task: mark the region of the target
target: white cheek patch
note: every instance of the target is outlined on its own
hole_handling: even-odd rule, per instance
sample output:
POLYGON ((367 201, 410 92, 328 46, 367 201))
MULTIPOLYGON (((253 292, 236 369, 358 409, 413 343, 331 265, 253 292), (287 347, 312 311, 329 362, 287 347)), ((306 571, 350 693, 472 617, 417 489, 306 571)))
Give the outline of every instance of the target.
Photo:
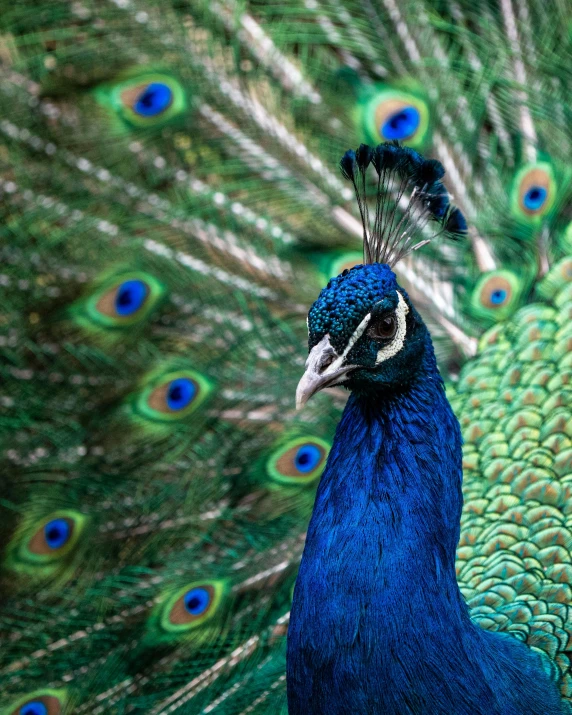
POLYGON ((405 342, 406 334, 406 316, 410 309, 399 291, 397 292, 398 298, 398 305, 395 312, 397 323, 396 333, 394 338, 390 344, 378 351, 376 361, 376 365, 387 360, 395 355, 402 349, 405 342))

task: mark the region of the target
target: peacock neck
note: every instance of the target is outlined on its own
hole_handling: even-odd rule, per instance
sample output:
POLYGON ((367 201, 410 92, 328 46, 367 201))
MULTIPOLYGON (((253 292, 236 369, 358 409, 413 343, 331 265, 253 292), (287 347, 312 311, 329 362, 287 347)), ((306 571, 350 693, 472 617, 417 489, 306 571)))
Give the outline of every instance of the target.
MULTIPOLYGON (((421 371, 410 385, 392 393, 352 394, 347 402, 318 490, 294 597, 288 647, 289 694, 292 713, 303 712, 309 697, 317 697, 321 707, 333 707, 327 687, 338 693, 337 701, 366 698, 373 671, 375 677, 372 689, 379 679, 407 682, 403 675, 396 673, 396 664, 439 660, 451 639, 458 641, 464 631, 473 628, 455 578, 455 551, 459 536, 462 501, 461 439, 459 425, 447 401, 430 342, 421 371), (343 684, 346 677, 362 684, 343 684)), ((364 700, 363 712, 368 712, 369 701, 364 700)))
POLYGON ((459 536, 462 502, 461 485, 462 475, 460 430, 446 397, 430 343, 422 368, 414 382, 402 389, 388 394, 351 394, 338 429, 327 467, 320 484, 308 538, 308 557, 312 554, 314 536, 317 536, 316 569, 332 576, 336 571, 346 577, 349 568, 366 593, 377 594, 386 607, 393 598, 392 609, 397 608, 406 595, 410 610, 416 594, 422 597, 425 613, 428 598, 454 605, 464 613, 455 577, 455 551, 459 536), (330 553, 319 553, 324 547, 330 553), (321 534, 328 537, 323 544, 321 534))

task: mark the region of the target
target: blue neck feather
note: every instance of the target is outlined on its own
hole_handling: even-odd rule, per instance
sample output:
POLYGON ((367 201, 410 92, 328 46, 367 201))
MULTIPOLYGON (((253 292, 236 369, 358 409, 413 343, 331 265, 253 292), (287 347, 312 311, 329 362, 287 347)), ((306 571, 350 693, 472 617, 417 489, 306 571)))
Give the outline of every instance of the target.
POLYGON ((557 692, 536 654, 511 637, 484 631, 472 623, 456 582, 454 566, 462 503, 461 439, 459 425, 447 401, 428 335, 423 365, 412 384, 397 394, 350 395, 318 491, 295 592, 288 638, 288 694, 290 715, 366 713, 389 715, 522 715, 563 713, 557 692))

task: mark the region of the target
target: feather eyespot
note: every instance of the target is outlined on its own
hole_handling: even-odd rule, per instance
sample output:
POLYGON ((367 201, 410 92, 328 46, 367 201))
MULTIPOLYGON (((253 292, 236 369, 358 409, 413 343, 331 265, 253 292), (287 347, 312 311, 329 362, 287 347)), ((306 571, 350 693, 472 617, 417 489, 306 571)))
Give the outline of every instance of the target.
POLYGON ((366 104, 363 117, 368 141, 376 143, 380 141, 399 141, 410 147, 418 148, 426 142, 429 132, 429 113, 427 105, 421 98, 405 91, 385 87, 371 94, 366 104))
POLYGON ((388 314, 390 315, 381 316, 371 323, 367 332, 368 336, 375 340, 384 341, 392 338, 395 336, 397 329, 397 322, 395 314, 388 314))
POLYGON ((177 414, 189 407, 200 392, 200 387, 197 381, 188 376, 179 376, 167 380, 152 391, 148 398, 147 403, 151 409, 163 414, 180 416, 177 414))
POLYGON ((180 625, 190 623, 206 615, 214 600, 214 589, 211 585, 207 584, 206 585, 196 586, 185 592, 175 603, 171 609, 169 615, 170 622, 175 625, 180 625))
POLYGON ((14 705, 7 711, 12 715, 60 715, 64 704, 64 696, 62 691, 52 691, 46 690, 37 692, 27 696, 14 705))
POLYGON ((51 520, 46 523, 33 535, 28 544, 28 548, 31 554, 39 556, 48 557, 57 556, 57 552, 64 548, 70 541, 73 534, 74 527, 74 523, 72 519, 59 517, 51 520))
POLYGON ((549 194, 551 179, 547 171, 539 168, 529 170, 522 178, 519 189, 520 202, 522 210, 526 213, 532 215, 541 213, 545 207, 549 194))
POLYGON ((144 320, 154 308, 164 293, 164 288, 153 276, 143 273, 130 273, 119 276, 109 281, 82 304, 77 311, 80 322, 85 323, 87 318, 90 322, 102 327, 119 329, 131 326, 144 320))
POLYGON ((510 282, 502 276, 490 278, 482 287, 480 294, 482 306, 492 309, 498 309, 504 306, 510 301, 512 294, 512 288, 510 282))
POLYGON ((294 457, 294 466, 300 473, 305 474, 313 471, 319 464, 323 456, 322 450, 316 445, 309 443, 298 448, 294 457))
POLYGON ((27 544, 27 551, 31 559, 45 562, 55 559, 59 559, 64 554, 68 553, 75 544, 83 525, 84 516, 70 512, 52 514, 33 534, 27 544))
POLYGON ((130 316, 139 311, 144 304, 149 292, 149 287, 145 282, 139 279, 135 279, 125 281, 118 286, 113 297, 113 312, 118 316, 130 316))
POLYGON ((198 391, 196 383, 191 379, 187 377, 182 377, 171 381, 168 386, 166 393, 166 401, 168 408, 176 412, 185 408, 191 403, 198 391))
POLYGON ((144 307, 150 293, 149 285, 142 279, 135 278, 125 280, 103 294, 97 302, 95 308, 103 316, 117 320, 126 319, 133 319, 144 307))
POLYGON ((101 86, 95 91, 95 95, 102 105, 111 108, 124 123, 132 127, 149 128, 163 125, 186 110, 187 104, 187 98, 184 89, 176 79, 166 74, 154 73, 139 75, 132 78, 120 81, 113 85, 107 85, 101 86))
POLYGON ((320 476, 324 469, 330 445, 319 438, 309 437, 296 439, 290 441, 272 454, 267 463, 267 472, 274 481, 287 484, 302 484, 312 482, 320 476))
POLYGON ((8 547, 5 564, 8 569, 24 573, 37 578, 48 577, 55 573, 75 555, 80 541, 81 535, 87 522, 87 517, 79 512, 68 510, 52 513, 39 520, 29 521, 25 518, 18 528, 8 547))
POLYGON ((147 379, 147 385, 139 395, 135 403, 135 410, 139 415, 155 421, 166 422, 183 419, 196 410, 208 396, 212 389, 210 381, 198 372, 189 370, 177 370, 179 371, 155 373, 147 379))
POLYGON ((524 289, 526 280, 525 276, 520 277, 507 270, 499 270, 484 274, 473 289, 469 305, 469 312, 475 317, 491 323, 504 319, 513 313, 519 305, 520 297, 524 289))
POLYGON ((165 631, 176 632, 192 630, 204 624, 214 616, 218 609, 224 596, 226 589, 224 582, 218 581, 205 581, 190 584, 171 595, 162 606, 160 622, 162 627, 165 631))
POLYGON ((533 212, 539 211, 545 203, 548 193, 546 188, 535 184, 529 187, 523 197, 523 205, 524 209, 533 212))
POLYGON ((529 165, 520 170, 515 179, 515 185, 513 203, 513 213, 523 221, 532 222, 539 220, 548 213, 554 204, 556 196, 556 186, 552 169, 548 163, 529 165))

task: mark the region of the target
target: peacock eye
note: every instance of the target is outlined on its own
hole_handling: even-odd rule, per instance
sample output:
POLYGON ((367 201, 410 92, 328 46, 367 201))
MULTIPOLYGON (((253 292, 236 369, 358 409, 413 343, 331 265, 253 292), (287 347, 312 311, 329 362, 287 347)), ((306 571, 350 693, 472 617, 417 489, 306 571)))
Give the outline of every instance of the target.
POLYGON ((71 510, 62 510, 39 518, 32 514, 25 516, 7 546, 5 565, 7 569, 27 574, 35 578, 43 578, 51 576, 65 565, 70 565, 78 550, 86 542, 81 539, 89 519, 82 513, 71 510))
POLYGON ((267 462, 267 473, 275 481, 283 484, 296 485, 309 484, 319 477, 323 471, 330 446, 327 442, 315 437, 301 437, 289 441, 280 447, 271 454, 267 462))
POLYGON ((524 274, 520 276, 506 270, 495 270, 483 274, 473 289, 470 299, 469 311, 474 317, 492 324, 505 319, 514 312, 520 303, 520 297, 527 287, 527 280, 524 274))
POLYGON ((419 125, 420 121, 420 113, 415 107, 404 105, 388 115, 382 117, 379 130, 382 138, 389 140, 405 140, 413 136, 419 125))
POLYGON ((106 281, 104 285, 85 300, 78 303, 74 309, 78 319, 83 324, 88 322, 95 323, 99 327, 120 329, 129 327, 144 320, 152 311, 164 293, 164 288, 154 276, 141 272, 132 272, 106 281))
POLYGON ((64 693, 61 691, 51 691, 38 691, 34 694, 30 695, 7 711, 12 715, 60 715, 64 701, 64 693))
POLYGON ((52 520, 45 525, 44 530, 44 537, 45 543, 49 549, 58 549, 65 545, 70 539, 73 527, 73 522, 70 521, 72 520, 59 518, 52 520))
POLYGON ((538 211, 542 208, 547 196, 547 191, 545 187, 533 185, 526 192, 523 197, 523 204, 525 209, 529 211, 538 211))
POLYGON ((381 317, 368 327, 368 336, 375 340, 385 340, 393 338, 395 335, 397 327, 397 323, 395 315, 386 315, 381 317))
POLYGON ((171 422, 184 419, 193 412, 205 401, 212 389, 212 385, 208 379, 196 371, 190 370, 178 370, 180 371, 154 374, 150 376, 145 387, 139 394, 134 403, 135 410, 142 417, 161 422, 171 422))
POLYGON ((367 92, 367 97, 362 98, 360 110, 358 114, 361 118, 363 130, 368 139, 374 142, 385 141, 400 141, 411 147, 418 148, 427 142, 430 132, 430 123, 429 108, 426 102, 419 95, 391 87, 387 85, 378 86, 367 92))
POLYGON ((110 110, 129 127, 150 129, 162 126, 166 123, 186 113, 189 101, 189 94, 176 78, 166 73, 148 73, 141 75, 121 80, 112 84, 103 84, 96 88, 94 92, 97 101, 106 108, 110 110))
POLYGON ((82 516, 73 512, 65 512, 55 515, 44 522, 42 526, 38 528, 29 540, 27 546, 29 554, 44 560, 56 559, 69 550, 77 540, 82 524, 82 516))
POLYGON ((144 281, 138 280, 127 280, 119 285, 117 289, 113 300, 115 313, 119 316, 130 316, 137 312, 143 305, 149 292, 148 287, 144 281))
POLYGON ((164 633, 181 633, 196 630, 203 626, 216 615, 223 601, 229 597, 227 584, 223 581, 207 580, 190 584, 170 595, 160 607, 159 624, 164 633))
POLYGON ((488 308, 494 309, 498 309, 506 305, 510 300, 512 296, 512 287, 510 281, 501 276, 494 276, 482 286, 480 294, 482 305, 488 308))
POLYGON ((557 188, 552 166, 545 162, 527 165, 520 170, 516 176, 512 192, 512 209, 515 216, 521 220, 530 223, 539 222, 543 216, 549 213, 556 200, 557 188))

